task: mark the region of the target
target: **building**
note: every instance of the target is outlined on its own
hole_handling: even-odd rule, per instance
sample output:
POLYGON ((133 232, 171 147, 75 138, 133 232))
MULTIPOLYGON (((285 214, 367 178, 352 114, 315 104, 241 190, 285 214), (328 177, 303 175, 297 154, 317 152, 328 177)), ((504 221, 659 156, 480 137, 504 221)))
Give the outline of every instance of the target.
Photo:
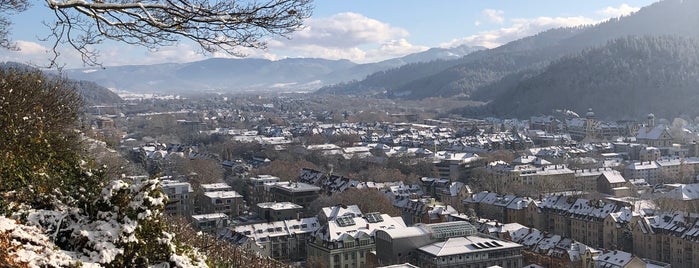
POLYGON ((609 140, 615 137, 623 136, 626 132, 626 127, 612 122, 604 122, 597 119, 593 110, 589 108, 585 118, 573 118, 566 121, 567 131, 573 139, 578 141, 587 140, 589 141, 594 140, 602 140, 607 139, 609 140))
POLYGON ((617 249, 632 252, 633 250, 633 243, 629 225, 633 216, 631 209, 624 207, 617 212, 611 213, 604 219, 603 236, 603 248, 608 249, 617 249))
POLYGON ((458 212, 455 208, 451 206, 438 201, 434 198, 426 198, 410 199, 404 203, 401 209, 404 222, 409 225, 420 223, 437 223, 446 221, 446 216, 450 214, 457 214, 458 212))
POLYGON ((646 125, 640 127, 637 133, 636 138, 637 142, 650 146, 660 148, 665 148, 672 147, 673 138, 670 134, 667 127, 663 124, 655 125, 655 117, 652 113, 648 115, 646 125))
POLYGON ((419 248, 417 254, 418 262, 418 266, 425 268, 458 267, 487 267, 498 266, 504 268, 518 268, 523 266, 521 253, 523 247, 519 244, 482 236, 468 236, 466 237, 453 237, 441 242, 436 242, 419 248))
POLYGON ((265 223, 260 223, 233 227, 220 234, 222 238, 244 248, 258 253, 263 256, 285 261, 301 261, 306 259, 307 253, 307 241, 310 237, 320 226, 317 217, 304 218, 276 221, 265 223))
POLYGON ((450 182, 445 188, 437 189, 436 197, 444 203, 451 205, 458 210, 463 211, 462 200, 463 200, 471 196, 473 193, 470 187, 462 182, 450 182))
POLYGON ((227 215, 232 218, 238 216, 243 210, 244 203, 243 200, 243 196, 234 191, 215 191, 211 192, 204 192, 200 197, 199 205, 202 213, 206 214, 215 213, 222 213, 227 215))
POLYGON ((205 214, 193 215, 191 216, 192 224, 198 229, 204 232, 212 233, 216 233, 221 230, 228 226, 229 220, 229 215, 222 213, 213 213, 209 214, 205 214))
POLYGON ((492 219, 504 223, 517 222, 522 223, 526 223, 526 211, 529 203, 533 201, 531 198, 512 195, 502 195, 485 191, 476 194, 469 198, 463 199, 464 207, 468 209, 473 209, 479 217, 483 218, 492 219))
POLYGON ((192 201, 194 192, 193 189, 189 183, 170 180, 163 180, 161 184, 163 193, 165 193, 168 197, 168 201, 165 207, 165 213, 171 216, 176 215, 187 216, 191 216, 192 201))
POLYGON ((615 170, 605 170, 598 178, 597 182, 598 182, 597 192, 614 196, 618 197, 622 197, 629 196, 631 193, 630 185, 626 180, 621 174, 621 173, 615 170))
POLYGON ((522 252, 524 262, 536 264, 544 267, 551 268, 581 267, 583 260, 582 256, 587 252, 590 247, 566 237, 554 234, 542 232, 536 229, 525 228, 512 232, 511 237, 512 241, 522 244, 524 248, 522 252))
POLYGON ((533 130, 542 130, 551 133, 555 133, 559 132, 560 127, 561 123, 558 119, 550 115, 543 116, 534 116, 530 117, 529 124, 529 128, 533 130))
POLYGON ((634 162, 630 164, 625 167, 623 176, 629 180, 637 180, 641 179, 647 181, 645 182, 654 183, 658 182, 661 174, 660 170, 660 166, 654 161, 647 162, 634 162))
POLYGON ((575 177, 573 186, 571 190, 584 192, 588 193, 592 192, 597 191, 598 185, 598 178, 606 168, 605 169, 593 168, 588 169, 578 169, 574 170, 574 177, 575 177))
POLYGON ((321 214, 325 215, 327 221, 321 228, 314 232, 308 243, 308 258, 313 258, 327 265, 326 267, 336 268, 353 267, 368 267, 369 254, 376 250, 375 241, 375 235, 378 230, 402 229, 407 227, 400 217, 392 217, 386 214, 375 213, 359 214, 354 210, 346 211, 336 207, 329 208, 321 214), (331 214, 326 212, 331 210, 331 214))
POLYGON ((658 160, 661 156, 661 152, 659 148, 649 146, 642 149, 639 153, 639 160, 642 162, 650 161, 654 161, 658 160))
POLYGON ((275 176, 267 175, 259 175, 259 176, 246 179, 247 193, 245 197, 248 204, 254 204, 266 202, 270 201, 271 197, 268 197, 268 193, 265 189, 265 185, 271 185, 280 182, 280 178, 275 176))
POLYGON ((310 203, 319 197, 320 187, 300 182, 279 182, 281 183, 270 184, 267 189, 271 200, 267 201, 276 202, 290 202, 301 206, 305 208, 304 214, 308 215, 313 213, 308 210, 310 203))
MULTIPOLYGON (((595 267, 611 267, 626 268, 647 267, 647 263, 638 257, 633 255, 630 253, 617 250, 612 250, 599 255, 595 260, 595 267)), ((662 265, 658 267, 663 267, 662 265)))
POLYGON ((601 200, 590 200, 581 198, 577 198, 566 214, 568 215, 570 224, 570 234, 561 234, 587 245, 598 248, 603 247, 604 231, 604 220, 609 214, 619 210, 616 204, 609 202, 605 202, 601 200))
POLYGON ((452 181, 469 176, 472 169, 483 165, 484 158, 472 153, 460 153, 443 151, 439 151, 434 156, 434 164, 439 177, 443 178, 447 178, 452 181))
POLYGON ((208 192, 225 191, 233 191, 232 187, 226 183, 212 183, 210 184, 202 184, 198 187, 204 192, 208 192))
POLYGON ((475 227, 468 222, 460 221, 429 224, 418 224, 417 226, 376 231, 376 255, 380 265, 389 265, 407 262, 420 267, 488 267, 496 265, 503 267, 522 267, 521 245, 504 241, 494 237, 478 233, 475 227))
POLYGON ((302 213, 303 207, 299 205, 293 203, 287 202, 269 202, 265 203, 258 203, 256 206, 258 216, 268 222, 273 221, 277 221, 293 219, 298 218, 302 213))
POLYGON ((496 181, 500 185, 506 185, 512 188, 518 188, 523 191, 537 185, 545 184, 560 185, 573 185, 575 180, 575 172, 564 165, 550 165, 538 167, 531 164, 519 165, 511 165, 501 161, 493 162, 487 165, 485 171, 489 178, 496 181))

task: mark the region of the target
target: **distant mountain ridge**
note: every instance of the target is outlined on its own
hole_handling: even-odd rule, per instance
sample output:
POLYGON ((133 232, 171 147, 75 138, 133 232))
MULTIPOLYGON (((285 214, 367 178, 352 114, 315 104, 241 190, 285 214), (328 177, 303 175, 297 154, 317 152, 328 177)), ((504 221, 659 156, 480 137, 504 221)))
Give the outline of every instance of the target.
POLYGON ((453 48, 435 48, 402 57, 375 63, 357 64, 347 60, 332 60, 312 58, 288 58, 275 61, 254 58, 234 59, 213 58, 196 62, 108 67, 103 69, 89 68, 65 70, 67 76, 78 79, 93 81, 109 88, 139 92, 154 92, 165 93, 210 90, 235 92, 249 90, 313 90, 326 85, 363 78, 372 73, 416 62, 458 58, 484 48, 461 46, 453 48))
POLYGON ((527 77, 537 73, 554 61, 568 55, 581 52, 585 49, 602 46, 612 40, 632 35, 645 36, 669 35, 690 36, 699 36, 699 17, 694 14, 699 8, 699 1, 665 0, 643 8, 637 12, 628 16, 612 19, 597 25, 554 29, 514 41, 497 48, 475 52, 457 60, 413 64, 371 75, 364 80, 330 86, 320 89, 323 93, 346 94, 381 94, 386 97, 412 99, 459 96, 488 101, 505 91, 506 87, 519 82, 518 76, 527 77))

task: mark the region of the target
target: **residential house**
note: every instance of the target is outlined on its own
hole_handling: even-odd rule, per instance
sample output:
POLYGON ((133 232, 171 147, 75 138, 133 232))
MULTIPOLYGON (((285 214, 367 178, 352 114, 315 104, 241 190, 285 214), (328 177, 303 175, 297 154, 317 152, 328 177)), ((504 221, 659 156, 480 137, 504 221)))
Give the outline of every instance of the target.
POLYGON ((615 203, 609 202, 605 202, 601 200, 591 200, 580 198, 575 201, 566 214, 569 214, 570 226, 570 232, 569 237, 588 245, 598 248, 603 247, 604 231, 604 220, 609 214, 615 212, 619 209, 615 203))
POLYGON ((299 218, 302 213, 303 207, 299 205, 289 202, 268 202, 264 203, 259 203, 256 205, 257 211, 257 215, 268 222, 273 221, 279 221, 292 219, 299 218))
POLYGON ((673 267, 677 267, 681 268, 688 267, 694 268, 699 266, 699 220, 696 214, 691 214, 680 212, 665 212, 654 215, 642 215, 634 216, 630 224, 631 231, 633 235, 633 249, 634 254, 642 258, 647 258, 670 264, 673 267))
POLYGON ((450 214, 458 214, 458 211, 453 207, 438 201, 434 198, 426 198, 410 199, 407 202, 402 204, 401 210, 403 219, 406 224, 410 225, 418 223, 437 223, 446 221, 446 216, 450 214))
POLYGON ((530 203, 534 201, 528 197, 523 197, 512 195, 501 195, 484 191, 485 192, 475 193, 472 197, 463 199, 464 207, 468 209, 473 209, 478 217, 495 220, 502 223, 507 223, 518 222, 523 224, 527 223, 527 210, 530 203))
POLYGON ((165 213, 171 216, 175 215, 186 216, 190 216, 192 212, 192 202, 194 195, 194 191, 190 183, 171 180, 163 180, 161 184, 162 186, 162 190, 168 197, 168 201, 165 207, 165 213))
POLYGON ((256 177, 247 178, 245 181, 246 183, 247 193, 245 196, 247 204, 254 204, 273 201, 268 191, 265 190, 265 185, 270 185, 275 183, 280 182, 280 178, 275 176, 267 175, 260 175, 256 177))
POLYGON ((601 254, 595 259, 595 267, 607 267, 630 268, 634 268, 647 267, 647 263, 638 257, 630 253, 617 250, 611 250, 613 251, 608 251, 601 254))
POLYGON ((281 183, 276 183, 269 186, 268 191, 272 201, 277 202, 290 202, 301 206, 305 208, 304 214, 307 215, 314 213, 308 210, 310 203, 319 197, 320 187, 300 182, 283 182, 281 183))
POLYGON ((229 215, 222 213, 209 213, 211 214, 206 214, 192 215, 190 218, 195 228, 204 232, 211 233, 216 233, 221 230, 228 226, 229 220, 229 215))
POLYGON ((623 176, 629 180, 637 180, 641 179, 647 181, 645 182, 654 183, 658 182, 661 174, 660 170, 660 166, 654 161, 647 162, 634 162, 630 164, 625 167, 623 176))
POLYGON ((205 192, 199 197, 200 202, 199 202, 201 213, 205 214, 216 213, 222 213, 227 215, 232 218, 238 216, 244 209, 244 205, 243 196, 234 191, 215 191, 211 192, 205 192))
POLYGON ((263 256, 285 261, 301 261, 306 260, 307 252, 307 241, 310 237, 320 226, 317 217, 292 219, 232 227, 219 234, 220 237, 241 247, 255 252, 263 256))
POLYGON ((619 171, 613 170, 606 170, 598 177, 597 184, 597 192, 614 196, 620 197, 629 196, 631 193, 630 185, 622 175, 619 171))

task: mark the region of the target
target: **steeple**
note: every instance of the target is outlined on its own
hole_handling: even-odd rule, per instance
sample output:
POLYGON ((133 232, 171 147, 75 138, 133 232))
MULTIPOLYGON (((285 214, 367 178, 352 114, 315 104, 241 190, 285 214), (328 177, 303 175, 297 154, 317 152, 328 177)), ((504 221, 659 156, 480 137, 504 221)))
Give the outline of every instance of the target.
POLYGON ((655 117, 653 113, 649 113, 647 116, 647 125, 648 129, 651 129, 655 127, 655 117))

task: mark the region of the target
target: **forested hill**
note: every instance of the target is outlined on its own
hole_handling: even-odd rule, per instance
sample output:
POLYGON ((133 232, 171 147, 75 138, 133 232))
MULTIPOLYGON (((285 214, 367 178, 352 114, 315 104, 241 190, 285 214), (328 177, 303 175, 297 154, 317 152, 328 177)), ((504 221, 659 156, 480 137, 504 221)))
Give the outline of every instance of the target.
POLYGON ((81 80, 69 80, 70 83, 74 83, 75 87, 88 105, 115 104, 124 101, 117 94, 106 88, 94 82, 81 80))
MULTIPOLYGON (((84 100, 86 105, 90 105, 113 104, 121 102, 123 101, 117 94, 106 88, 94 82, 81 80, 66 79, 66 82, 75 87, 84 100)), ((25 64, 14 62, 0 62, 0 68, 4 69, 8 68, 33 71, 39 70, 34 67, 25 64)), ((56 74, 48 74, 52 76, 56 74)))
POLYGON ((366 92, 383 92, 390 97, 417 99, 436 96, 448 97, 457 95, 470 96, 475 94, 480 98, 491 98, 503 91, 502 85, 507 85, 517 80, 516 77, 537 72, 546 67, 549 63, 569 54, 578 53, 585 49, 602 46, 611 40, 632 35, 643 36, 647 35, 656 36, 662 35, 699 36, 699 16, 694 15, 699 8, 699 1, 665 0, 646 7, 631 15, 614 19, 592 26, 554 29, 529 37, 514 41, 493 49, 472 53, 458 60, 414 64, 368 76, 365 80, 324 88, 322 92, 353 94, 362 94, 366 92), (485 88, 496 91, 491 93, 481 91, 485 88))
POLYGON ((488 112, 500 116, 525 118, 532 115, 549 113, 554 109, 569 109, 575 111, 584 111, 591 107, 600 117, 630 118, 640 118, 651 112, 662 117, 672 118, 684 114, 699 114, 699 39, 672 36, 647 37, 627 37, 611 41, 605 46, 585 51, 553 62, 540 73, 525 79, 506 89, 487 106, 488 112))

